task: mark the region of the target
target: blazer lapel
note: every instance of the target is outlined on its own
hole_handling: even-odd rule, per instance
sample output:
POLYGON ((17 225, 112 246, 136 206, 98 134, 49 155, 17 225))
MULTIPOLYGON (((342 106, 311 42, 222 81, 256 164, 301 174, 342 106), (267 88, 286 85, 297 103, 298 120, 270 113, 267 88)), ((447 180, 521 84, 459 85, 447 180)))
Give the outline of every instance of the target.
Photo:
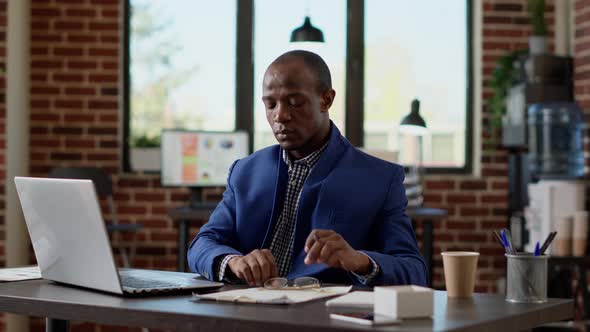
POLYGON ((340 133, 335 125, 331 122, 331 133, 328 145, 307 179, 302 189, 298 208, 295 232, 295 238, 293 250, 294 259, 303 249, 304 243, 311 230, 311 217, 320 192, 325 179, 337 164, 345 151, 351 145, 340 133))
POLYGON ((269 248, 272 240, 272 232, 282 210, 287 187, 288 177, 288 171, 287 166, 282 159, 282 149, 278 149, 278 155, 275 168, 276 172, 275 179, 275 191, 273 201, 273 206, 271 215, 264 239, 261 245, 261 248, 269 248))

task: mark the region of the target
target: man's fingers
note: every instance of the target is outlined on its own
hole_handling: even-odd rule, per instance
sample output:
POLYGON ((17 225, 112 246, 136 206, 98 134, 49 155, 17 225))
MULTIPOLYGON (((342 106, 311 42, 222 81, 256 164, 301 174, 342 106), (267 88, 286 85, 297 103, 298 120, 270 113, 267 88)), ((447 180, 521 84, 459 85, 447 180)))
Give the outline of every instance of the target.
POLYGON ((306 257, 304 261, 307 264, 311 264, 316 263, 318 257, 321 251, 324 244, 321 240, 317 240, 309 250, 306 257))
POLYGON ((278 270, 275 259, 270 250, 266 249, 265 249, 261 251, 266 257, 270 264, 270 273, 269 278, 277 277, 278 275, 278 270))
POLYGON ((249 284, 251 284, 254 282, 254 278, 249 266, 246 262, 241 263, 243 264, 240 270, 239 269, 239 273, 238 277, 244 280, 249 284))
POLYGON ((309 234, 309 235, 306 240, 305 247, 304 245, 304 250, 307 254, 309 251, 309 250, 313 245, 316 241, 317 237, 316 233, 316 229, 309 234))
POLYGON ((258 252, 255 256, 260 267, 261 275, 261 279, 260 277, 261 282, 263 282, 270 278, 271 272, 271 263, 268 258, 264 253, 260 252, 258 252))
POLYGON ((257 260, 254 256, 255 255, 249 255, 249 257, 247 257, 246 261, 249 266, 252 273, 253 279, 253 284, 257 284, 261 283, 262 276, 262 272, 257 260))
POLYGON ((326 230, 316 229, 311 232, 310 233, 306 240, 306 242, 304 248, 305 252, 309 252, 309 251, 315 242, 316 242, 321 238, 328 236, 334 233, 334 231, 330 230, 326 230))
POLYGON ((330 240, 326 241, 317 259, 318 263, 323 263, 327 262, 330 258, 336 255, 338 250, 342 249, 342 245, 343 244, 338 241, 334 240, 330 240))
POLYGON ((237 277, 243 280, 250 285, 262 285, 267 280, 278 275, 278 269, 274 258, 270 250, 266 249, 256 250, 243 257, 239 258, 232 270, 237 277))

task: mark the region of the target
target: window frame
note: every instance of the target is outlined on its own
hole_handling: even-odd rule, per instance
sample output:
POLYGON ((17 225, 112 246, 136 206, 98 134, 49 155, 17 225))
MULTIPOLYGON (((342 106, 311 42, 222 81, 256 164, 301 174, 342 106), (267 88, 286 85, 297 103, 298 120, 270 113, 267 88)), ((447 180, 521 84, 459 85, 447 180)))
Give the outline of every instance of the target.
MULTIPOLYGON (((364 40, 365 0, 347 0, 346 70, 345 113, 345 128, 346 136, 353 146, 362 146, 364 138, 364 40)), ((254 36, 254 0, 237 0, 236 53, 235 130, 244 130, 250 134, 249 151, 253 152, 254 134, 254 58, 253 50, 254 36)), ((467 74, 465 128, 465 163, 463 167, 426 167, 426 174, 471 174, 473 170, 474 112, 474 58, 474 43, 473 0, 465 0, 466 4, 467 51, 465 75, 467 74)), ((123 80, 122 107, 122 134, 122 163, 123 171, 127 173, 133 173, 130 162, 130 133, 131 127, 130 90, 131 86, 130 67, 130 42, 131 0, 123 0, 123 33, 122 76, 123 80)))

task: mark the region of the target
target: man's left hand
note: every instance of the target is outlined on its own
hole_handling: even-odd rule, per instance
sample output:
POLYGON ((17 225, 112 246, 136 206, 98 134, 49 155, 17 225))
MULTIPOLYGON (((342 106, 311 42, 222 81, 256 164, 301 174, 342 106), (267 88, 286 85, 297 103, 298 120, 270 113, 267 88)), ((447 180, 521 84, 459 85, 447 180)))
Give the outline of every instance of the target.
POLYGON ((339 234, 331 230, 324 230, 316 229, 311 232, 306 241, 304 250, 307 254, 304 260, 305 264, 325 264, 331 267, 339 268, 359 274, 367 274, 370 270, 372 265, 368 256, 352 248, 344 238, 339 234))

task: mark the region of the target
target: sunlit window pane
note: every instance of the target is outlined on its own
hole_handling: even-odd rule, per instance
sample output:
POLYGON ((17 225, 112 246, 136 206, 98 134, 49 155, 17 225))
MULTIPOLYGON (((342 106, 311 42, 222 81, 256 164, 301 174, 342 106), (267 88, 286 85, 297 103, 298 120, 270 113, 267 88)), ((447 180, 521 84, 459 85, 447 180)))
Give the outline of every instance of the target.
POLYGON ((337 0, 294 1, 282 0, 255 0, 255 30, 254 43, 255 65, 255 94, 254 98, 255 138, 255 150, 277 143, 266 120, 264 105, 261 100, 262 94, 262 79, 267 66, 277 57, 284 52, 295 49, 303 49, 312 51, 321 55, 331 70, 333 87, 336 91, 336 98, 330 110, 330 117, 343 133, 344 131, 344 121, 346 66, 346 1, 337 0), (306 13, 308 13, 314 26, 322 30, 324 35, 325 43, 290 43, 291 32, 303 24, 306 13), (310 3, 307 10, 306 3, 310 3))
POLYGON ((131 138, 146 135, 150 136, 159 135, 161 128, 179 128, 209 130, 231 130, 235 128, 236 0, 173 0, 163 1, 141 0, 131 0, 130 44, 131 116, 131 138))
MULTIPOLYGON (((425 120, 430 134, 423 138, 423 155, 425 165, 435 167, 463 167, 465 163, 465 143, 467 72, 467 9, 465 0, 434 1, 430 0, 365 0, 365 41, 364 138, 366 147, 374 149, 391 149, 400 151, 400 156, 413 155, 402 150, 409 148, 400 144, 398 126, 402 118, 410 112, 411 101, 416 97, 421 103, 420 113, 425 120)), ((400 160, 403 164, 409 160, 400 160)))

